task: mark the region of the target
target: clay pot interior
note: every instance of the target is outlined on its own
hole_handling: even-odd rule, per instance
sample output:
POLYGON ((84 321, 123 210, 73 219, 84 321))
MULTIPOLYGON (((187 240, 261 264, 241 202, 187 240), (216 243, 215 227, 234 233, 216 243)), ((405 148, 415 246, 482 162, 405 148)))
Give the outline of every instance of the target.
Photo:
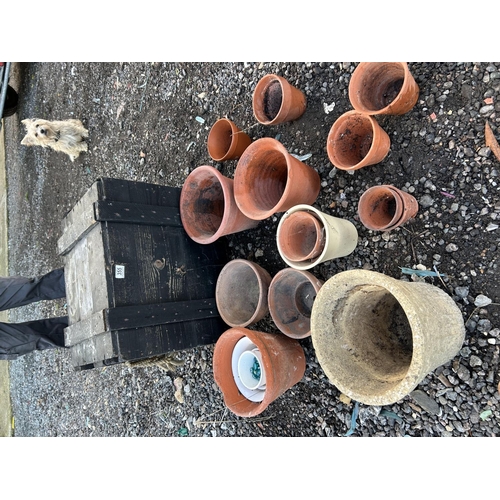
POLYGON ((374 230, 391 230, 405 223, 406 221, 415 216, 418 210, 418 203, 413 196, 398 189, 390 185, 373 186, 365 191, 358 202, 358 212, 360 220, 365 227, 374 230))
POLYGON ((372 118, 361 113, 355 113, 346 115, 342 122, 337 122, 332 128, 328 138, 332 163, 341 168, 349 169, 354 168, 363 161, 370 151, 374 137, 374 127, 372 122, 372 118))
POLYGON ((221 118, 212 127, 209 134, 207 142, 207 149, 212 159, 216 161, 222 161, 239 158, 251 141, 250 137, 239 129, 233 122, 225 118, 221 118))
POLYGON ((266 88, 264 93, 263 104, 263 110, 266 117, 270 122, 275 119, 278 114, 281 108, 283 97, 283 93, 281 84, 279 80, 275 79, 270 82, 266 88))
POLYGON ((299 262, 316 259, 323 251, 325 243, 325 230, 321 222, 317 219, 313 213, 302 211, 296 211, 286 218, 280 228, 280 240, 281 250, 286 257, 291 261, 299 262))
MULTIPOLYGON (((405 80, 405 65, 397 62, 387 62, 385 63, 364 63, 366 69, 357 86, 358 90, 356 98, 360 106, 360 110, 370 113, 374 113, 384 111, 399 95, 405 80)), ((353 107, 358 108, 353 101, 353 107)))
POLYGON ((219 275, 216 285, 216 299, 217 307, 222 318, 228 325, 244 327, 256 322, 263 318, 268 312, 268 289, 272 278, 267 271, 256 264, 242 259, 235 259, 226 264, 219 275))
POLYGON ((181 204, 183 218, 186 222, 185 227, 189 223, 190 231, 195 238, 200 239, 208 239, 214 236, 220 228, 224 216, 225 204, 225 197, 222 185, 217 176, 207 169, 203 170, 199 167, 192 172, 192 177, 186 180, 187 184, 183 190, 181 204))
POLYGON ((371 191, 367 190, 362 196, 360 200, 360 205, 363 204, 366 215, 360 209, 360 218, 363 224, 368 224, 371 228, 375 228, 380 230, 394 226, 400 219, 402 215, 402 203, 397 192, 386 187, 380 187, 379 189, 371 191))
POLYGON ((260 79, 255 88, 252 98, 252 106, 255 117, 259 123, 266 125, 273 125, 297 119, 303 114, 306 108, 306 99, 304 93, 292 85, 284 78, 274 74, 267 74, 260 79))
POLYGON ((245 176, 248 182, 250 192, 248 193, 252 198, 252 203, 256 210, 263 212, 271 211, 281 200, 286 188, 288 177, 288 169, 286 157, 280 151, 274 150, 257 150, 254 155, 251 163, 249 163, 246 171, 245 176))
POLYGON ((301 339, 310 336, 310 320, 313 304, 322 282, 309 272, 287 268, 277 273, 273 279, 269 288, 269 309, 274 322, 281 332, 292 338, 301 339))
POLYGON ((283 212, 300 203, 314 203, 319 193, 320 187, 320 178, 316 170, 290 154, 278 140, 268 137, 264 137, 253 142, 245 151, 238 162, 234 175, 234 189, 235 201, 242 213, 251 219, 258 220, 263 220, 278 212, 283 212))

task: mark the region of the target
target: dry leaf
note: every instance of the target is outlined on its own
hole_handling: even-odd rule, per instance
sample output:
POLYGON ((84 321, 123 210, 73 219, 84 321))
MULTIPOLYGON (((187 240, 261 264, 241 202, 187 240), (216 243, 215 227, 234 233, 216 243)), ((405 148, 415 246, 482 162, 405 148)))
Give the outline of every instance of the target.
POLYGON ((496 139, 490 126, 488 121, 486 121, 485 128, 485 140, 486 146, 488 146, 491 150, 499 162, 500 160, 500 147, 496 139))

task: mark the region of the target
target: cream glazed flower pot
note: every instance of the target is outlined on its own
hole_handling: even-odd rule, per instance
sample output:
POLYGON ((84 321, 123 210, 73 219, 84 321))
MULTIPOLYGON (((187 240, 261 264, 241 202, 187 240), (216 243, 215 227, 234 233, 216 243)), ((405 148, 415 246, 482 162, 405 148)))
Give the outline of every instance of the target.
POLYGON ((358 242, 358 234, 356 228, 350 221, 332 216, 324 213, 312 206, 304 204, 300 204, 291 208, 282 216, 277 229, 277 244, 279 253, 288 266, 300 270, 308 270, 321 263, 332 259, 346 256, 353 252, 358 242), (304 212, 314 215, 318 222, 322 232, 318 235, 318 226, 311 224, 305 225, 302 220, 297 218, 297 223, 288 224, 288 219, 298 212, 304 212), (317 248, 320 243, 323 247, 319 253, 312 250, 317 248), (305 258, 313 254, 316 257, 304 259, 298 256, 302 253, 305 258))

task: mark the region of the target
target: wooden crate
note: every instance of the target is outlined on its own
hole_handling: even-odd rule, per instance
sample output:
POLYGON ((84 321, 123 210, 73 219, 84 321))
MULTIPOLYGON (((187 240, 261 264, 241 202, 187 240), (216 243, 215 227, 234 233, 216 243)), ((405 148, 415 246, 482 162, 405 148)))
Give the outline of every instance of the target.
POLYGON ((220 318, 215 301, 215 287, 218 274, 229 259, 225 239, 221 239, 211 245, 200 245, 191 240, 182 227, 179 212, 180 189, 152 184, 104 178, 97 181, 67 215, 62 222, 62 235, 58 243, 59 254, 63 256, 69 320, 69 325, 65 332, 65 343, 71 350, 73 367, 78 370, 87 369, 146 358, 202 345, 213 344, 227 327, 220 318))

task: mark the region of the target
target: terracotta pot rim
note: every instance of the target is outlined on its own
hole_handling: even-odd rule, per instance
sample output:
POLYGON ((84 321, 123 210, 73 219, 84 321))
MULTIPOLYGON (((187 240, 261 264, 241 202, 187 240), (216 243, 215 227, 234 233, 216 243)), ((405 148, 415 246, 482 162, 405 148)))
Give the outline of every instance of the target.
POLYGON ((233 182, 232 180, 222 175, 215 167, 207 165, 202 165, 195 168, 187 177, 181 190, 180 201, 181 210, 180 211, 181 219, 183 219, 183 201, 187 195, 184 186, 201 174, 211 175, 216 178, 217 182, 221 185, 224 201, 224 210, 220 225, 216 232, 209 237, 201 236, 194 234, 190 226, 182 224, 189 237, 198 243, 207 244, 212 243, 222 236, 224 229, 228 222, 231 216, 228 209, 231 205, 231 193, 227 187, 227 182, 233 182))
POLYGON ((281 227, 280 237, 282 250, 289 260, 296 262, 302 262, 313 261, 322 253, 325 242, 324 230, 324 226, 315 214, 307 210, 291 212, 285 219, 281 227), (286 231, 290 231, 293 227, 292 222, 306 224, 309 229, 314 232, 316 236, 314 245, 307 255, 305 255, 299 251, 295 252, 293 245, 289 245, 287 240, 282 239, 285 237, 286 231))
POLYGON ((210 130, 207 141, 207 147, 210 157, 215 161, 220 162, 224 161, 231 156, 234 151, 236 146, 235 142, 234 134, 239 130, 235 123, 227 118, 219 118, 213 125, 210 130), (220 157, 215 157, 213 142, 217 133, 222 133, 220 132, 228 129, 228 127, 231 131, 231 141, 230 146, 224 155, 220 157))
POLYGON ((235 182, 235 197, 236 203, 240 209, 247 217, 257 220, 263 220, 275 214, 286 210, 283 206, 295 188, 294 183, 292 166, 294 162, 298 162, 317 173, 314 169, 291 155, 283 144, 276 139, 269 137, 264 137, 253 142, 245 151, 237 165, 234 178, 235 182), (276 204, 268 210, 263 210, 256 207, 252 204, 251 200, 240 198, 239 187, 240 175, 244 180, 246 172, 241 173, 241 168, 239 169, 242 160, 245 160, 247 156, 255 155, 261 148, 265 148, 269 150, 273 150, 281 154, 286 163, 287 177, 287 181, 284 190, 276 204))
POLYGON ((300 270, 305 271, 317 265, 325 255, 328 249, 330 238, 330 233, 326 229, 328 223, 319 210, 312 206, 304 204, 299 204, 286 211, 281 218, 277 228, 277 234, 276 239, 279 253, 287 265, 296 270, 300 270), (324 240, 322 252, 314 258, 306 261, 294 261, 288 258, 283 251, 280 241, 280 235, 282 226, 285 220, 293 214, 300 211, 306 212, 315 216, 321 226, 324 233, 324 240))
POLYGON ((412 195, 401 190, 392 185, 384 184, 370 187, 361 196, 358 203, 358 214, 362 223, 366 228, 377 231, 389 231, 401 226, 403 223, 412 218, 418 213, 418 203, 412 195), (395 220, 393 219, 389 225, 376 227, 365 220, 361 213, 361 209, 364 201, 367 197, 366 193, 372 193, 377 190, 381 191, 386 190, 391 192, 395 198, 396 204, 401 207, 401 215, 395 220), (413 199, 414 203, 410 200, 413 199))
POLYGON ((387 231, 392 229, 398 225, 404 215, 404 202, 397 189, 391 185, 376 185, 378 186, 373 186, 367 189, 361 196, 358 203, 358 214, 363 225, 369 229, 380 231, 387 231), (393 197, 397 207, 401 208, 401 214, 397 216, 398 211, 397 208, 394 215, 389 223, 383 226, 377 226, 370 223, 362 214, 365 200, 371 195, 379 191, 381 197, 385 193, 390 193, 393 197))
POLYGON ((360 62, 352 74, 348 89, 349 100, 354 109, 373 115, 393 114, 387 111, 389 111, 394 102, 396 102, 400 96, 407 92, 412 80, 414 80, 412 76, 407 62, 399 62, 395 61, 382 63, 383 62, 376 62, 372 61, 370 62, 360 62), (403 72, 403 83, 401 88, 394 100, 383 108, 374 110, 364 107, 357 97, 355 89, 350 85, 354 78, 362 73, 367 67, 379 65, 380 64, 390 64, 402 68, 403 72))
POLYGON ((304 352, 298 341, 294 340, 283 335, 270 334, 265 332, 253 331, 243 327, 233 327, 223 333, 215 345, 213 361, 213 371, 215 381, 223 393, 225 404, 232 412, 240 416, 249 417, 260 414, 277 398, 298 382, 304 375, 306 366, 304 352), (266 387, 263 399, 259 402, 252 401, 242 395, 237 386, 231 366, 231 357, 237 342, 244 338, 248 338, 260 351, 266 375, 266 387), (286 368, 287 364, 284 360, 293 361, 293 366, 286 368), (280 357, 281 361, 277 362, 280 357))
POLYGON ((252 97, 252 107, 254 116, 259 123, 266 126, 273 125, 296 119, 302 115, 305 110, 305 96, 302 91, 290 84, 287 79, 272 73, 270 73, 263 76, 258 82, 254 90, 252 97), (265 114, 263 108, 263 100, 267 88, 275 81, 279 82, 281 88, 282 98, 280 108, 275 116, 271 121, 265 114), (303 98, 303 103, 300 102, 303 98))
POLYGON ((252 103, 254 115, 258 122, 264 125, 272 125, 278 122, 282 111, 285 98, 285 91, 283 82, 283 78, 275 74, 266 74, 258 82, 254 90, 253 95, 252 103), (273 119, 269 120, 257 104, 257 97, 259 97, 265 93, 267 89, 273 81, 278 81, 280 85, 282 94, 282 100, 279 111, 273 119))
POLYGON ((268 297, 269 307, 269 311, 276 326, 284 335, 297 340, 303 339, 311 336, 311 332, 310 325, 308 331, 304 334, 295 334, 287 325, 282 322, 277 313, 277 306, 278 302, 275 296, 276 292, 281 280, 282 280, 289 275, 296 275, 304 278, 304 283, 310 283, 317 294, 324 282, 308 271, 289 267, 281 270, 274 276, 269 287, 268 297))
POLYGON ((215 298, 218 310, 221 317, 226 324, 234 328, 243 328, 256 322, 265 317, 268 311, 268 288, 272 278, 266 270, 254 262, 244 259, 233 259, 224 266, 219 274, 216 284, 215 298), (223 279, 225 279, 235 266, 245 266, 251 268, 256 278, 259 288, 259 299, 254 312, 251 317, 242 323, 238 323, 231 321, 227 314, 226 308, 224 308, 219 299, 219 290, 223 279), (269 280, 263 278, 266 273, 269 277, 269 280))
POLYGON ((327 154, 331 163, 340 170, 349 171, 357 170, 369 165, 368 163, 370 154, 374 151, 381 134, 381 128, 376 119, 371 115, 361 111, 355 110, 349 110, 338 117, 330 129, 327 139, 327 154), (340 163, 338 159, 334 153, 334 149, 332 143, 339 132, 341 127, 356 117, 369 121, 373 135, 370 148, 362 160, 356 164, 352 165, 348 165, 344 163, 340 163))

